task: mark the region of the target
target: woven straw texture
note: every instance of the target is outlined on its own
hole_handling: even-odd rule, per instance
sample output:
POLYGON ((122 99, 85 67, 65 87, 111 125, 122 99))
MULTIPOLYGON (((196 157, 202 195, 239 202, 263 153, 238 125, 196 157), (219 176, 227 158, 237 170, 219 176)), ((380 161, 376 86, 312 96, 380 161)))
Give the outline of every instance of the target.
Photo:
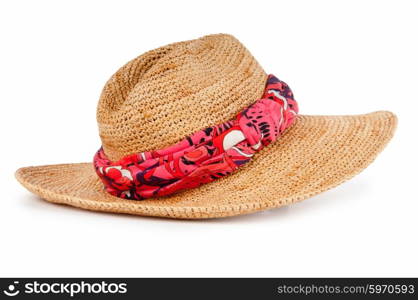
POLYGON ((267 75, 247 49, 233 36, 220 34, 208 36, 195 40, 173 44, 150 51, 129 62, 115 73, 106 84, 99 101, 97 113, 97 118, 102 145, 108 158, 115 161, 129 154, 158 149, 174 144, 188 135, 204 128, 224 122, 236 116, 238 112, 258 99, 264 91, 267 75))
MULTIPOLYGON (((383 111, 364 115, 346 116, 299 116, 294 125, 283 134, 278 140, 255 155, 252 161, 233 174, 206 185, 170 196, 141 201, 125 200, 107 194, 91 163, 53 165, 21 168, 15 173, 19 182, 29 190, 50 202, 65 204, 91 210, 150 216, 190 219, 223 217, 244 214, 281 206, 305 199, 329 189, 352 177, 370 164, 393 136, 396 125, 396 118, 392 113, 383 111)), ((97 115, 100 134, 106 154, 114 161, 125 155, 165 147, 200 129, 226 121, 260 97, 265 86, 266 74, 245 47, 230 35, 212 35, 196 40, 173 44, 145 53, 122 67, 107 83, 100 98, 97 115)))
POLYGON ((396 125, 396 117, 390 112, 378 112, 369 114, 354 116, 300 116, 295 125, 291 128, 276 142, 263 149, 253 160, 236 173, 196 189, 183 192, 172 196, 142 201, 123 200, 109 195, 103 190, 102 183, 97 177, 91 163, 57 165, 22 168, 16 174, 17 178, 26 188, 51 202, 62 203, 91 210, 186 219, 223 217, 244 214, 284 205, 305 199, 329 189, 352 177, 367 166, 383 148, 392 136, 396 125))

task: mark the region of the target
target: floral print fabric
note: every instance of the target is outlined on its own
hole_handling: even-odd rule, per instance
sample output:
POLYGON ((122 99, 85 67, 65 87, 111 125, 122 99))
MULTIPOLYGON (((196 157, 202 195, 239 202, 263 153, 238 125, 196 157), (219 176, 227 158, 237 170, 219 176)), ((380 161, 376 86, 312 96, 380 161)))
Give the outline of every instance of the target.
POLYGON ((236 118, 221 124, 206 128, 195 133, 176 144, 163 149, 129 155, 116 162, 109 161, 101 147, 94 157, 94 165, 96 172, 104 184, 106 191, 112 195, 125 199, 140 200, 153 197, 169 195, 177 191, 194 188, 232 173, 242 165, 248 162, 254 154, 278 138, 281 133, 293 123, 298 112, 298 106, 288 85, 272 75, 269 75, 264 93, 261 98, 238 114, 236 118))

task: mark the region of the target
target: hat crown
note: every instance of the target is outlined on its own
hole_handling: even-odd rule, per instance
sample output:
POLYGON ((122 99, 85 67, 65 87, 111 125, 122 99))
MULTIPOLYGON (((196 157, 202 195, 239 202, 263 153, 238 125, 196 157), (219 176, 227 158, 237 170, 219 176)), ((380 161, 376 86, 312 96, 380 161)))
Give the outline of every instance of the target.
POLYGON ((175 143, 198 130, 221 123, 230 119, 261 96, 265 87, 267 75, 252 55, 237 39, 230 35, 218 34, 203 37, 199 39, 172 44, 149 51, 124 65, 108 80, 102 92, 97 109, 97 118, 102 145, 107 156, 114 161, 130 154, 159 149, 175 143))

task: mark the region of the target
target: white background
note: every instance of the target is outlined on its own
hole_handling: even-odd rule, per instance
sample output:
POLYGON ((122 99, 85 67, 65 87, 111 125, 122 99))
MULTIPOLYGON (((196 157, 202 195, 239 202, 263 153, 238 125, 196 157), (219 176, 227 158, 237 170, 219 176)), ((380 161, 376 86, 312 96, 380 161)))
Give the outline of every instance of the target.
POLYGON ((0 121, 1 134, 0 205, 0 276, 418 276, 417 245, 418 176, 417 117, 418 101, 418 7, 416 1, 256 1, 249 3, 242 1, 158 1, 2 1, 0 5, 0 121), (123 64, 145 51, 170 43, 220 32, 231 33, 244 43, 267 71, 275 74, 292 87, 303 114, 354 114, 389 109, 399 116, 399 125, 394 139, 372 165, 352 180, 332 190, 295 205, 246 216, 208 221, 183 221, 97 213, 47 203, 25 190, 14 178, 14 171, 20 166, 90 161, 100 145, 95 118, 97 100, 105 81, 123 64))

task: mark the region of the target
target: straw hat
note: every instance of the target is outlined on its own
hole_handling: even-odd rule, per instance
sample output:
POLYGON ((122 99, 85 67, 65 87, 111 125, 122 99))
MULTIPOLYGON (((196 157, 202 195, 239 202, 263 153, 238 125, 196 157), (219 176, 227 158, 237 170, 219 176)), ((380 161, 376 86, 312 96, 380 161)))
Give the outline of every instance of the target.
MULTIPOLYGON (((362 115, 340 116, 320 116, 298 115, 293 123, 278 139, 255 154, 250 161, 234 173, 198 187, 180 191, 168 196, 159 196, 139 201, 113 196, 106 191, 91 162, 29 167, 19 169, 16 173, 17 180, 30 191, 51 202, 69 205, 90 210, 140 215, 190 219, 223 217, 245 214, 285 205, 308 198, 338 185, 354 176, 370 164, 393 136, 396 125, 396 116, 390 112, 380 111, 362 115)), ((221 34, 207 36, 194 40, 171 44, 148 52, 127 63, 110 78, 102 91, 97 110, 97 118, 103 150, 109 160, 116 161, 128 155, 159 149, 175 144, 197 131, 230 120, 261 97, 266 86, 267 75, 247 49, 233 36, 221 34)), ((94 149, 86 149, 94 154, 94 149)))

